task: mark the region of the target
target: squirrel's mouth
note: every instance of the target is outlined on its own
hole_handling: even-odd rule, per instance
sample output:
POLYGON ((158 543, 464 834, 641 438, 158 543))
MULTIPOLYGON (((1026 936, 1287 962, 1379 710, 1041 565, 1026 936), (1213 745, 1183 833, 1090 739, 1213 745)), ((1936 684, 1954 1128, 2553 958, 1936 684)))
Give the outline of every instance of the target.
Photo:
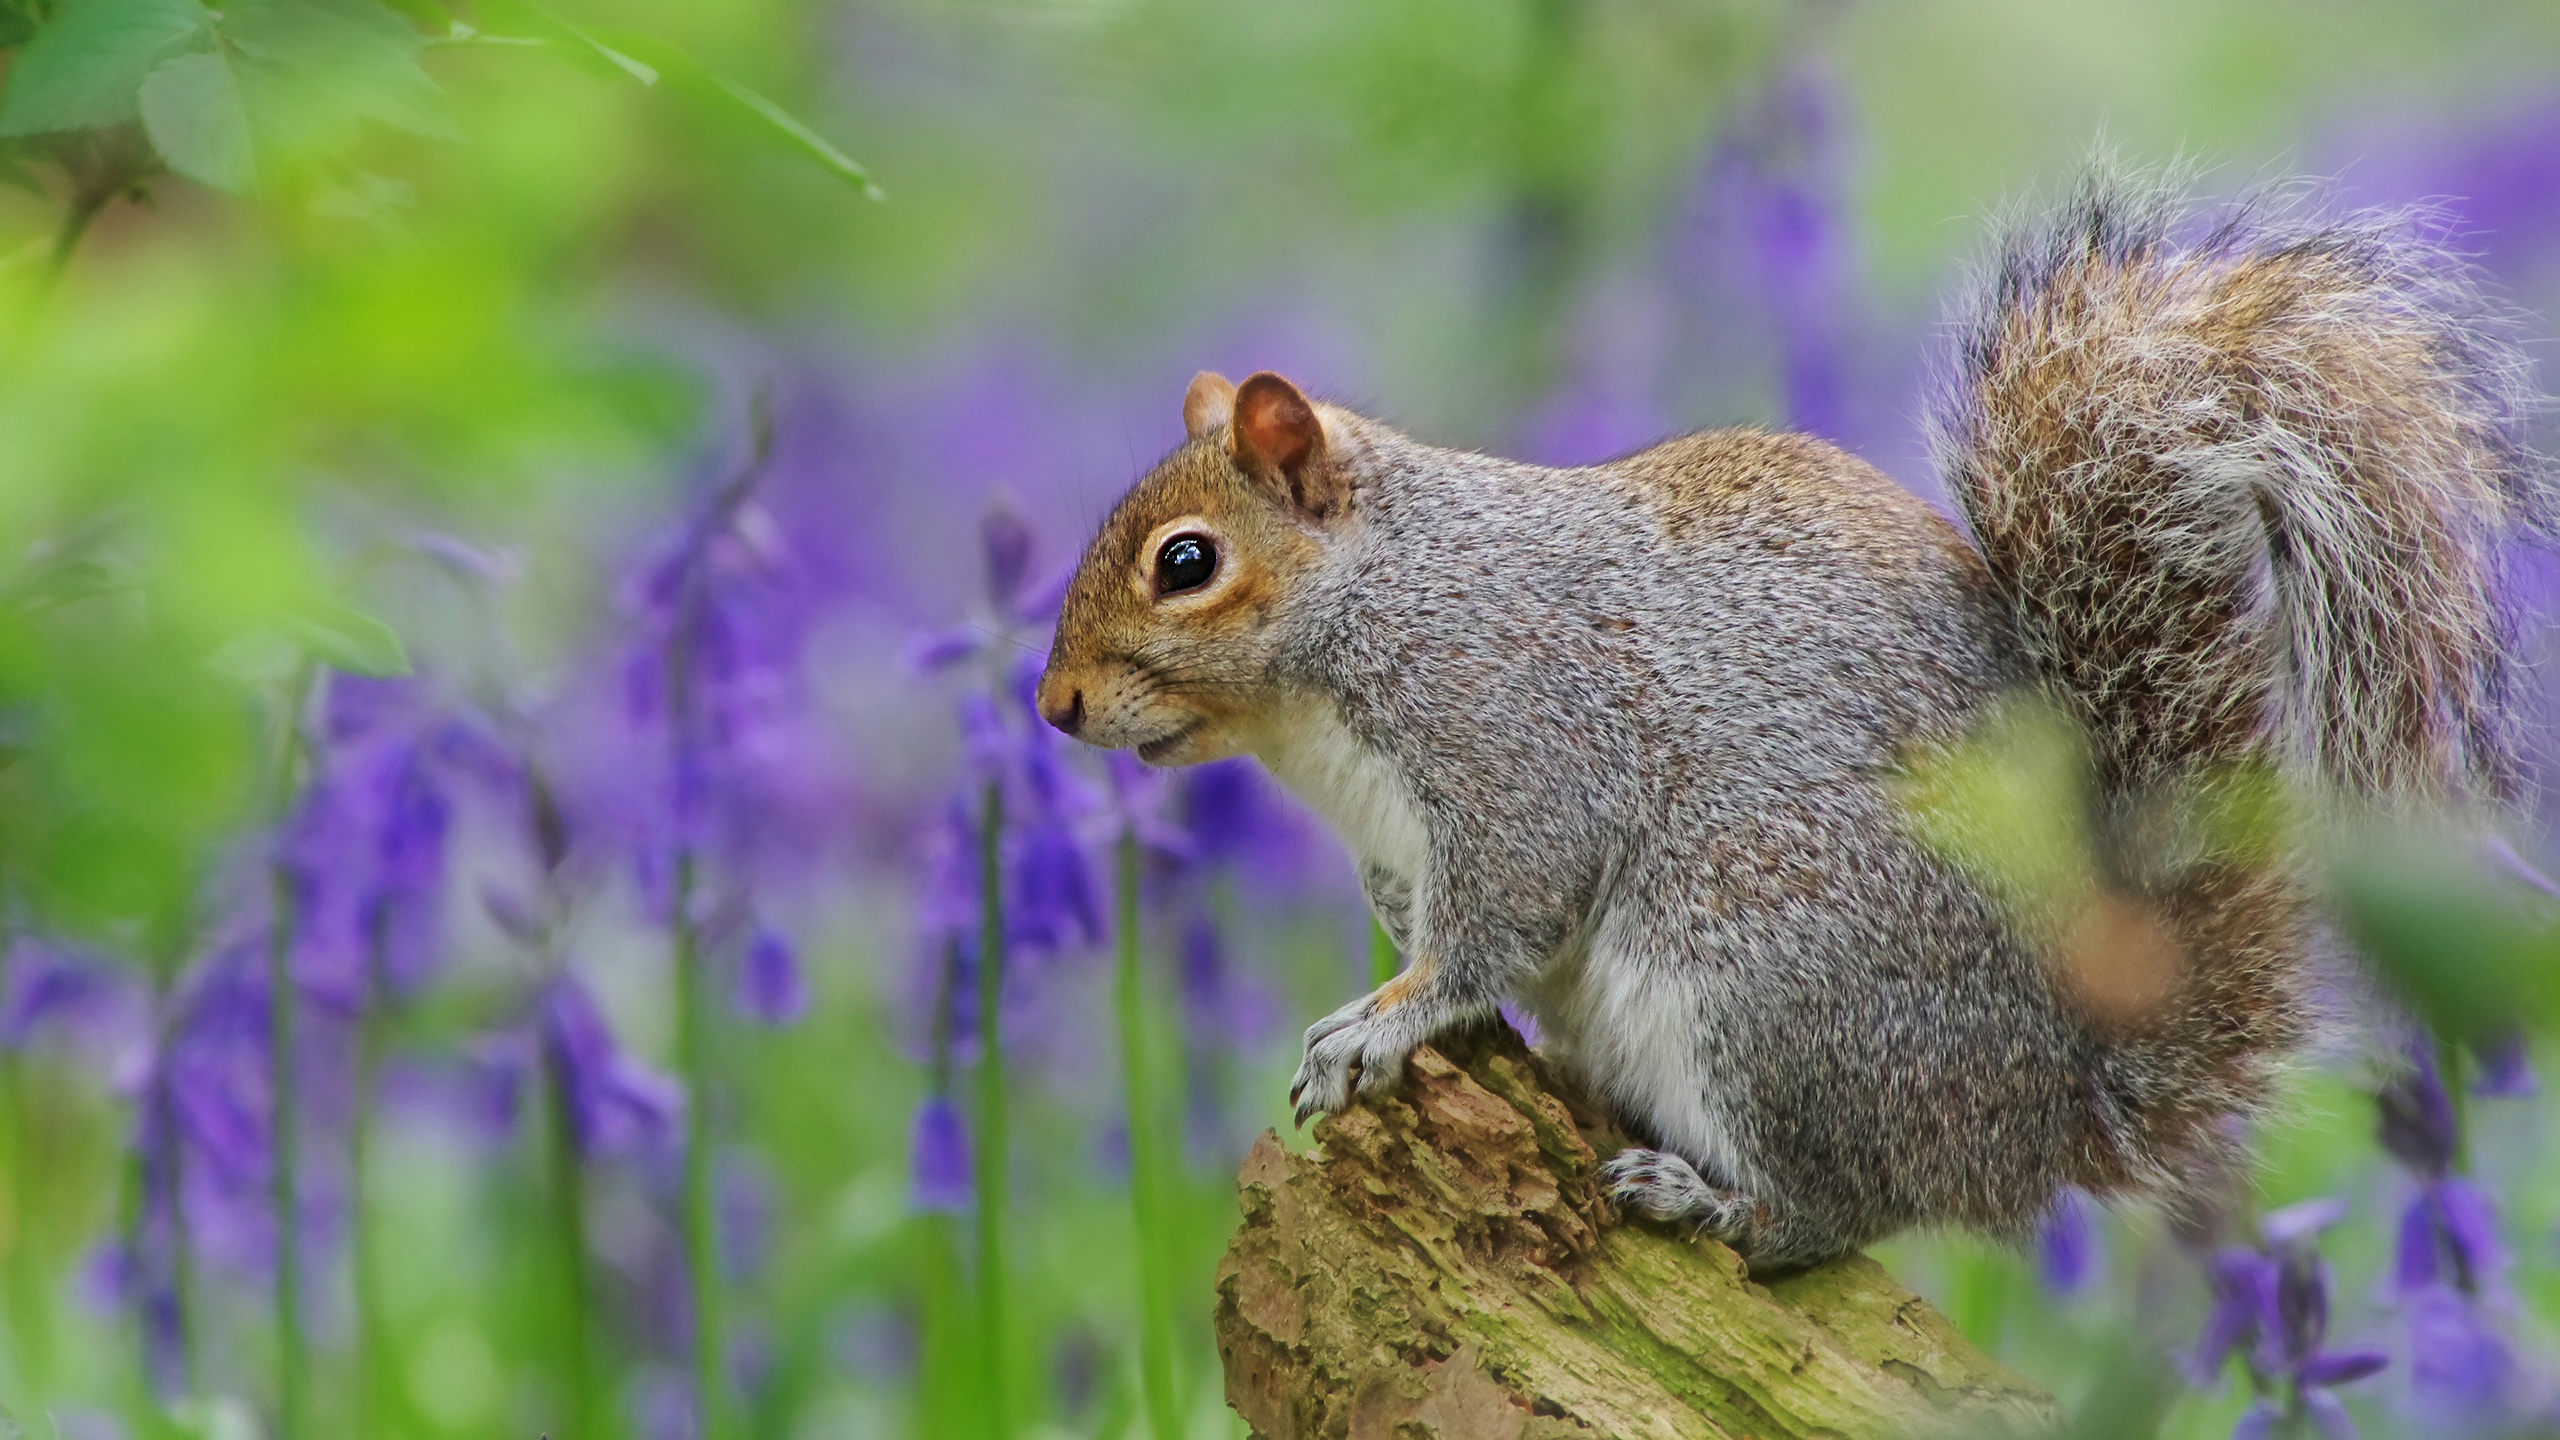
POLYGON ((1137 745, 1134 751, 1141 761, 1151 764, 1160 764, 1198 730, 1202 722, 1195 719, 1164 735, 1137 745))

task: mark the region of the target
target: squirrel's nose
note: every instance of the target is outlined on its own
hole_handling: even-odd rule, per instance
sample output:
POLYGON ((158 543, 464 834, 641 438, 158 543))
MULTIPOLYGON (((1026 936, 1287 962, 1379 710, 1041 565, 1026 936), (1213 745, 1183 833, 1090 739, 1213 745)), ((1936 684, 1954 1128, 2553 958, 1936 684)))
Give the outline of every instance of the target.
POLYGON ((1081 689, 1069 687, 1045 688, 1039 699, 1039 709, 1043 718, 1055 728, 1072 737, 1077 735, 1083 725, 1085 708, 1081 689))

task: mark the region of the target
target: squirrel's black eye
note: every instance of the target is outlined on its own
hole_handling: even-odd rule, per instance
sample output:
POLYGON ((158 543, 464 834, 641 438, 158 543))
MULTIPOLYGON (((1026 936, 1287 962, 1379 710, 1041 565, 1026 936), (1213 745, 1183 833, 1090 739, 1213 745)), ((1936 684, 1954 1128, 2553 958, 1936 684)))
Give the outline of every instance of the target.
POLYGON ((1169 594, 1194 589, 1208 582, 1216 571, 1217 553, 1213 543, 1203 536, 1185 534, 1168 539, 1157 554, 1155 565, 1155 581, 1158 594, 1169 594))

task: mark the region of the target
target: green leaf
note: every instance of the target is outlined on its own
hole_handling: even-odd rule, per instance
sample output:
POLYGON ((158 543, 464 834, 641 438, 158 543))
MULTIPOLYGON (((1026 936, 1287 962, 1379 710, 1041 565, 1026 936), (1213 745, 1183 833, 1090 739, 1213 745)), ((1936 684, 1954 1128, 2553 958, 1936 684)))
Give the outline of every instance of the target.
POLYGON ((656 70, 676 89, 713 109, 741 119, 784 148, 811 159, 876 200, 885 197, 867 169, 791 113, 750 87, 706 68, 681 49, 659 38, 638 32, 597 29, 592 37, 656 70))
POLYGON ((613 69, 645 85, 658 85, 658 69, 616 49, 561 15, 549 5, 536 5, 530 0, 490 0, 479 8, 480 17, 492 24, 513 20, 528 31, 543 33, 555 44, 562 44, 597 63, 590 69, 613 69))
POLYGON ((174 171, 200 183, 237 194, 245 194, 255 185, 256 171, 248 117, 230 59, 217 51, 185 54, 160 64, 141 84, 139 108, 144 128, 155 149, 174 171))
POLYGON ((23 135, 112 125, 137 119, 137 96, 146 76, 167 56, 202 44, 213 17, 198 0, 75 0, 38 33, 11 68, 5 99, 0 99, 0 135, 23 135))
POLYGON ((707 78, 723 94, 753 118, 761 121, 787 142, 862 190, 866 197, 876 200, 886 197, 865 168, 805 124, 761 94, 725 76, 710 72, 707 78))
POLYGON ((411 664, 404 645, 388 624, 354 607, 334 603, 305 611, 290 618, 286 627, 314 659, 350 674, 386 678, 410 674, 411 664))
POLYGON ((0 184, 19 189, 41 197, 48 193, 35 175, 26 168, 24 152, 20 144, 0 144, 0 184))
POLYGON ((427 38, 397 14, 370 0, 237 0, 222 14, 221 34, 244 58, 241 76, 260 143, 288 153, 325 154, 352 142, 359 121, 371 120, 435 138, 460 139, 441 90, 415 61, 427 38))
POLYGON ((110 593, 118 587, 114 574, 95 560, 71 557, 36 565, 0 590, 0 602, 29 611, 43 611, 110 593))
POLYGON ((24 0, 0 0, 0 48, 25 44, 36 32, 36 21, 24 0))

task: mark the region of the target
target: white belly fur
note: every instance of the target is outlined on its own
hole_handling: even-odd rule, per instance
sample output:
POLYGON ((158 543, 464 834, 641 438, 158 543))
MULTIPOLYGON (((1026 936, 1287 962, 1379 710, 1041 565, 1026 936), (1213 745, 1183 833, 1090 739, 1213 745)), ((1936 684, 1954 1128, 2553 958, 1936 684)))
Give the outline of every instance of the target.
POLYGON ((1404 880, 1412 890, 1413 924, 1421 923, 1428 842, 1421 815, 1400 772, 1387 757, 1356 740, 1328 702, 1308 699, 1270 726, 1271 741, 1254 749, 1274 777, 1324 817, 1348 845, 1361 865, 1378 867, 1404 880))
POLYGON ((1580 963, 1551 970, 1538 988, 1534 1003, 1554 1056, 1629 1116, 1642 1117, 1656 1132, 1663 1147, 1691 1161, 1711 1182, 1752 1195, 1762 1186, 1734 1143, 1705 1065, 1700 1031, 1714 1007, 1695 993, 1698 977, 1665 973, 1675 960, 1647 950, 1631 923, 1604 914, 1580 963))

